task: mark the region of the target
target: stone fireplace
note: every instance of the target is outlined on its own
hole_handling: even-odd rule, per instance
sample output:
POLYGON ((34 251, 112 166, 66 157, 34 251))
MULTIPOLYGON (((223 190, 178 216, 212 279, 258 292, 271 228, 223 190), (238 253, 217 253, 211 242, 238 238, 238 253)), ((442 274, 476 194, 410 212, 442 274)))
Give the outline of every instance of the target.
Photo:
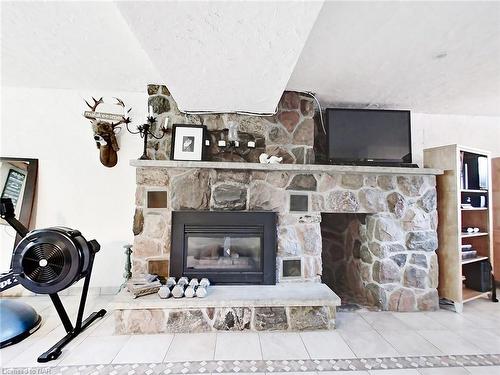
POLYGON ((276 216, 274 212, 245 212, 237 211, 233 212, 193 211, 173 211, 172 216, 172 235, 170 261, 170 275, 178 278, 183 276, 200 279, 207 276, 213 285, 229 284, 257 284, 274 285, 276 281, 276 216))
POLYGON ((369 167, 357 167, 314 165, 267 165, 252 163, 158 161, 132 161, 132 165, 137 167, 137 184, 133 265, 135 271, 146 271, 148 259, 168 259, 173 264, 177 263, 176 252, 171 249, 173 212, 188 212, 192 214, 210 212, 273 212, 277 214, 276 280, 277 284, 300 283, 339 282, 339 269, 353 283, 362 299, 385 310, 410 311, 437 309, 438 305, 437 284, 438 277, 436 255, 437 242, 436 227, 437 223, 435 177, 437 170, 369 167), (324 217, 330 214, 355 214, 350 222, 342 225, 324 217), (327 235, 328 230, 342 234, 343 238, 327 235), (339 249, 328 241, 349 244, 339 249), (162 195, 162 205, 151 196, 162 195))

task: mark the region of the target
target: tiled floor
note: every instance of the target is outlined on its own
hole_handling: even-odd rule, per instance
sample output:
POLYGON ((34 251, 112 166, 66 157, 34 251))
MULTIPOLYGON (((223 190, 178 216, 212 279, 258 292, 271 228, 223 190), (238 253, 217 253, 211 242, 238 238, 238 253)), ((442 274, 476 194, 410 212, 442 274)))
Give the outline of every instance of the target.
MULTIPOLYGON (((500 355, 492 356, 487 354, 500 354, 500 305, 484 300, 473 301, 466 305, 462 315, 444 310, 426 313, 402 313, 359 311, 338 313, 336 330, 328 332, 240 332, 115 336, 110 315, 97 322, 65 348, 60 358, 47 364, 38 364, 35 358, 65 334, 48 297, 24 297, 42 316, 44 323, 36 333, 20 343, 0 350, 0 366, 4 369, 38 366, 51 366, 49 373, 58 374, 88 373, 105 374, 113 371, 117 374, 146 373, 150 374, 223 373, 237 372, 266 373, 276 372, 322 374, 332 373, 400 375, 411 374, 500 374, 500 355)), ((87 305, 87 311, 105 308, 112 296, 93 296, 87 305)), ((62 299, 73 314, 76 310, 78 300, 77 296, 67 296, 62 299)))

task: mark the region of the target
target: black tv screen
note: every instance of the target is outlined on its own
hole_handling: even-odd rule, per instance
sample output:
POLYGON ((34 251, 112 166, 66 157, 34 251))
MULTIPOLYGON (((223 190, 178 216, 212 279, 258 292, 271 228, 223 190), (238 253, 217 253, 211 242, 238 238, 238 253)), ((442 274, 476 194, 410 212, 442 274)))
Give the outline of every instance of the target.
POLYGON ((411 148, 411 138, 410 111, 382 110, 338 109, 331 108, 326 110, 326 115, 328 143, 328 152, 330 161, 334 163, 381 162, 412 163, 411 148))

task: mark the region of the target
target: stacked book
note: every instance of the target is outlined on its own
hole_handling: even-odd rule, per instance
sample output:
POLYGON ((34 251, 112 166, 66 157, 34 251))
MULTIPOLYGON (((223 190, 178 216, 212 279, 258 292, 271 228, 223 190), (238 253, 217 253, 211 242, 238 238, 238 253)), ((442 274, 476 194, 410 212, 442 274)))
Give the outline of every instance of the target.
POLYGON ((472 248, 472 245, 468 244, 466 244, 461 246, 461 252, 462 260, 472 259, 476 257, 477 255, 477 251, 472 248))

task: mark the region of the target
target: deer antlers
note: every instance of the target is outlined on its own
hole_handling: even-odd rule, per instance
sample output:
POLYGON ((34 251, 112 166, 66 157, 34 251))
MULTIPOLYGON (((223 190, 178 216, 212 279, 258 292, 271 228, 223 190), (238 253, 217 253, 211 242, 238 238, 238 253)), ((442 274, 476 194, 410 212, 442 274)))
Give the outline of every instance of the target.
POLYGON ((85 100, 85 101, 87 105, 91 110, 91 111, 95 112, 98 105, 104 103, 103 98, 102 96, 99 100, 96 100, 93 96, 92 98, 95 104, 91 105, 85 100))

